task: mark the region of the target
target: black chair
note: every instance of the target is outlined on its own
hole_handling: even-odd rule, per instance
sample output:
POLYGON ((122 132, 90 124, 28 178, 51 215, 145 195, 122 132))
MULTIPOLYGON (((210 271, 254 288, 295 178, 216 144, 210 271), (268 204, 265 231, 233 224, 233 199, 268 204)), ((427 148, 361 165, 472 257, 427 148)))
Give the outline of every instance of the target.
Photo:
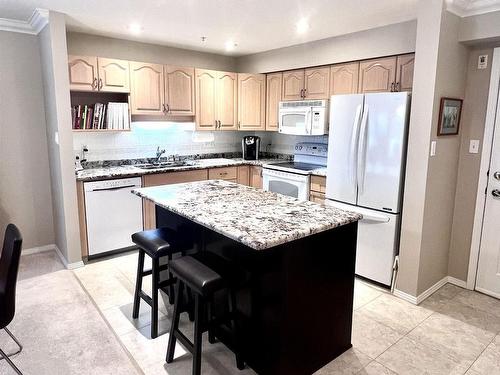
POLYGON ((161 290, 168 294, 170 304, 174 303, 174 289, 175 279, 169 270, 167 280, 160 281, 160 274, 161 272, 169 269, 169 264, 174 254, 179 253, 185 255, 186 251, 192 248, 192 243, 182 238, 176 231, 166 228, 160 228, 136 233, 132 235, 132 241, 139 247, 139 256, 132 318, 137 319, 139 314, 140 300, 142 299, 151 306, 151 337, 155 339, 158 335, 158 292, 161 290), (142 281, 144 276, 152 275, 152 295, 151 297, 142 291, 142 281), (148 270, 144 270, 144 265, 145 253, 152 259, 152 268, 148 270), (160 258, 168 257, 168 263, 160 266, 160 258))
POLYGON ((7 333, 18 346, 18 350, 14 353, 6 354, 0 348, 0 360, 5 359, 16 373, 22 375, 21 371, 16 367, 9 357, 21 352, 23 347, 7 327, 13 319, 15 314, 15 304, 17 277, 18 273, 22 244, 22 239, 21 234, 17 227, 13 224, 9 224, 6 229, 4 239, 2 251, 0 259, 0 329, 4 329, 7 333))
POLYGON ((238 320, 236 306, 235 288, 239 284, 237 272, 231 264, 217 255, 204 251, 191 256, 186 256, 171 262, 170 269, 177 279, 174 309, 167 350, 166 363, 173 362, 176 342, 178 339, 193 356, 192 375, 201 375, 201 365, 202 333, 209 331, 209 343, 215 342, 214 330, 224 324, 231 323, 232 335, 232 348, 235 353, 237 366, 241 371, 244 367, 244 362, 241 355, 238 333, 238 320), (185 311, 184 300, 184 286, 188 287, 194 295, 195 320, 194 325, 194 344, 179 330, 180 314, 185 311), (213 307, 214 294, 225 289, 228 291, 228 313, 215 319, 213 312, 213 307))

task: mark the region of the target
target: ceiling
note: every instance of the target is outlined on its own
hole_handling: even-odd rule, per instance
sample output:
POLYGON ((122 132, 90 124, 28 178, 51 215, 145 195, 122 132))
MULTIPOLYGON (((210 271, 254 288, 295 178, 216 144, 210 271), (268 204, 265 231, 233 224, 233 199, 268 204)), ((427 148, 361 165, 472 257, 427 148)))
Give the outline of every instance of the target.
POLYGON ((0 0, 0 17, 27 21, 37 7, 66 13, 68 30, 201 50, 225 54, 241 55, 259 52, 405 21, 416 18, 416 0, 229 0, 35 0, 0 0), (299 35, 296 31, 296 23, 303 18, 308 19, 309 29, 303 34, 299 35), (143 29, 139 36, 135 36, 130 33, 129 27, 130 23, 139 23, 143 29), (230 40, 238 44, 234 51, 228 52, 225 45, 230 40), (205 42, 200 41, 202 36, 208 37, 205 42))
MULTIPOLYGON (((42 0, 0 0, 0 18, 28 21, 36 8, 49 9, 66 14, 68 30, 95 34, 230 55, 245 55, 364 30, 395 23, 416 19, 417 0, 212 0, 42 0), (308 26, 307 31, 299 35, 296 25, 302 18, 308 26), (129 28, 134 23, 140 26, 141 33, 134 36, 129 28), (233 51, 226 51, 226 44, 230 41, 237 44, 233 51), (200 37, 207 37, 203 43, 200 37)), ((500 0, 446 0, 448 9, 461 16, 500 9, 500 0)))

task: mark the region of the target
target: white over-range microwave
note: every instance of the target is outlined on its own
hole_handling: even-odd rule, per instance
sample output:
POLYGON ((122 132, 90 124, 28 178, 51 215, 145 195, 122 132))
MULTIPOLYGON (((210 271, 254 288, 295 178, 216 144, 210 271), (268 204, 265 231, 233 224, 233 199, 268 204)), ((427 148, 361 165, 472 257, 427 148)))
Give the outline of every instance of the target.
POLYGON ((303 100, 301 101, 283 101, 279 103, 279 132, 283 134, 300 135, 324 135, 328 133, 328 108, 329 110, 328 100, 303 100))

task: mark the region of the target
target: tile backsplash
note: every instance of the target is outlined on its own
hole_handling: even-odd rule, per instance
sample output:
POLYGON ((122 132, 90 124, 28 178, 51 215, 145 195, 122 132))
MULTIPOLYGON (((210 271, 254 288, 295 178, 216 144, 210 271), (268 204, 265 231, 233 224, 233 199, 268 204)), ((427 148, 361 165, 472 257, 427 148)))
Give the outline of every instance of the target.
POLYGON ((85 159, 92 161, 143 158, 154 157, 158 146, 166 151, 166 155, 184 155, 218 153, 237 152, 241 151, 241 138, 245 135, 258 135, 261 139, 261 151, 285 154, 293 154, 294 146, 297 142, 312 142, 327 143, 327 136, 316 137, 283 135, 275 132, 244 132, 236 131, 196 132, 194 123, 149 122, 132 122, 130 132, 107 133, 89 132, 73 132, 73 146, 75 155, 79 155, 84 145, 89 149, 85 159))

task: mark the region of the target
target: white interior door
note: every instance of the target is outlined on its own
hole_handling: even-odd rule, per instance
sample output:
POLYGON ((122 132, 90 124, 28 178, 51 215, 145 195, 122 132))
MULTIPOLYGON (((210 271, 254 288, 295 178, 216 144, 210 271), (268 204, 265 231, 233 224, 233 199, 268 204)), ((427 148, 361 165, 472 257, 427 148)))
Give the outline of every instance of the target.
POLYGON ((500 236, 499 232, 500 212, 500 109, 496 117, 495 129, 493 141, 485 206, 479 258, 476 285, 476 289, 487 294, 500 298, 500 236))

